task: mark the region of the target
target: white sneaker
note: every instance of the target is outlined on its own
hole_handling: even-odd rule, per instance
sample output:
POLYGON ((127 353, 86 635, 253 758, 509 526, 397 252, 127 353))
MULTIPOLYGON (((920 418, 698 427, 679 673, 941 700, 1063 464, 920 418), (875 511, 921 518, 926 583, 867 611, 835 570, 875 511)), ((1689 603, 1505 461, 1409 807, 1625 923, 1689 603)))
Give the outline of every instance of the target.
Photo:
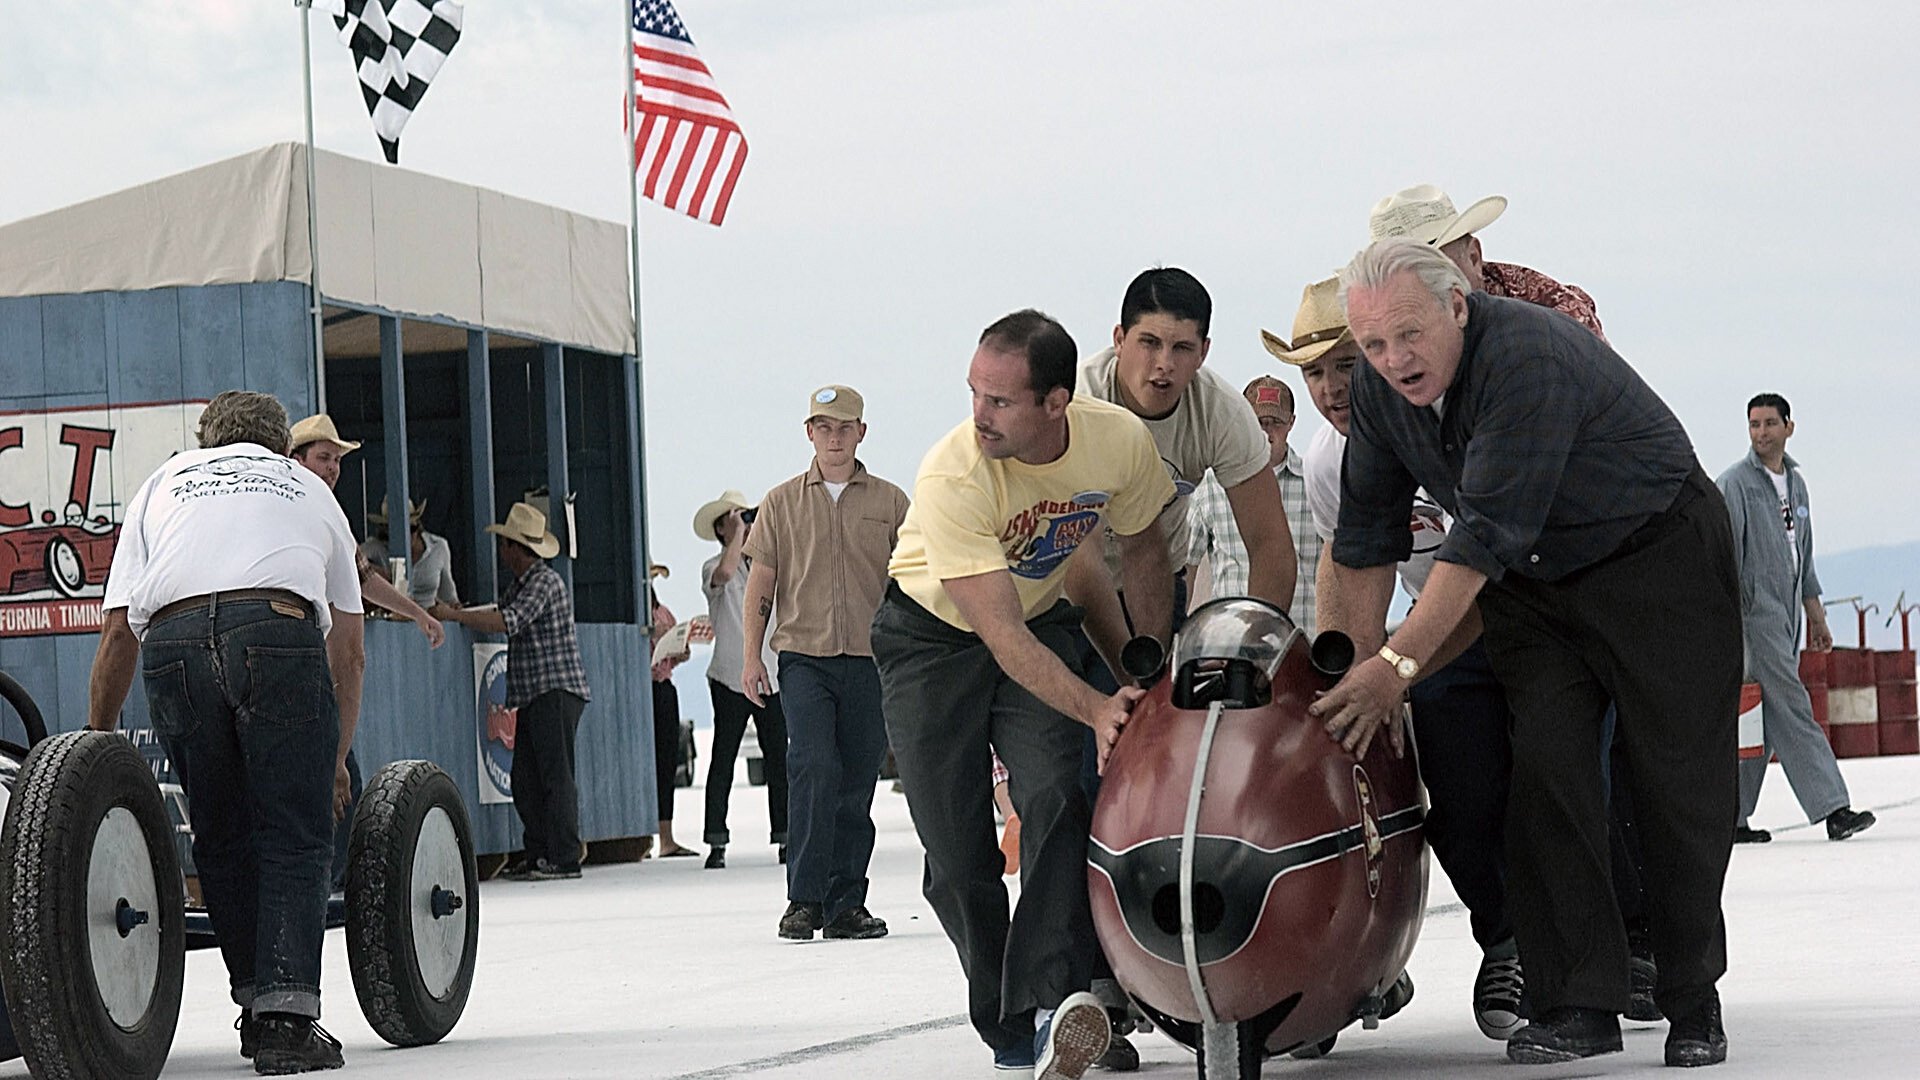
POLYGON ((1108 1048, 1112 1027, 1105 1009, 1096 996, 1083 990, 1070 995, 1062 1001, 1046 1025, 1036 1032, 1036 1049, 1035 1080, 1078 1080, 1108 1048))

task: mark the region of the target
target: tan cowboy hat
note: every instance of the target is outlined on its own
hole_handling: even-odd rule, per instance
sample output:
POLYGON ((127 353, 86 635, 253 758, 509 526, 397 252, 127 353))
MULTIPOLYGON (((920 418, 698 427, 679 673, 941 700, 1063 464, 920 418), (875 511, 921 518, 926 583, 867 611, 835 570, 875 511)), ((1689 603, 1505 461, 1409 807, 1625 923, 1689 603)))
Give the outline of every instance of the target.
POLYGON ((342 454, 359 449, 362 443, 349 441, 342 438, 330 416, 324 413, 304 418, 292 426, 289 453, 296 452, 302 447, 316 441, 328 441, 340 446, 342 454))
POLYGON ((521 544, 531 549, 536 556, 545 559, 554 557, 560 549, 560 542, 548 529, 546 516, 534 507, 524 502, 516 502, 511 508, 504 524, 486 526, 485 531, 521 544))
POLYGON ((1371 210, 1369 220, 1370 240, 1375 241, 1394 236, 1405 236, 1439 247, 1478 231, 1498 218, 1508 204, 1504 196, 1489 196, 1472 204, 1464 211, 1457 212, 1448 195, 1435 185, 1417 185, 1382 199, 1371 210))
POLYGON ((823 417, 843 421, 858 421, 862 419, 864 402, 860 394, 850 387, 835 384, 822 387, 809 395, 807 418, 810 422, 814 417, 823 417))
MULTIPOLYGON (((379 510, 367 513, 367 522, 370 527, 385 528, 388 524, 388 500, 383 496, 379 510)), ((418 527, 422 524, 426 503, 425 499, 416 504, 409 499, 409 522, 411 526, 418 527)))
POLYGON ((715 523, 720 517, 734 510, 745 510, 753 507, 739 490, 728 489, 717 498, 702 505, 694 516, 693 530, 698 537, 704 540, 713 541, 718 539, 715 523))
POLYGON ((1292 344, 1266 330, 1261 330, 1262 343, 1274 357, 1290 365, 1304 366, 1340 344, 1353 340, 1338 293, 1339 279, 1335 276, 1306 286, 1294 322, 1292 344))

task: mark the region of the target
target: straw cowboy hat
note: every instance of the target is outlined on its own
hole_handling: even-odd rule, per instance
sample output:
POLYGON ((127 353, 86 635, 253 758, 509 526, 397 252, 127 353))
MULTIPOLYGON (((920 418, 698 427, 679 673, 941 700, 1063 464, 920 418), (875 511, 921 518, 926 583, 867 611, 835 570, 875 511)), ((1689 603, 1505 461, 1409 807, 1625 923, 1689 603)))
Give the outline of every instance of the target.
POLYGON ((720 517, 734 510, 746 510, 753 507, 739 490, 728 489, 717 498, 702 505, 696 512, 693 522, 693 531, 702 540, 714 541, 718 539, 715 524, 720 517))
POLYGON ((546 516, 534 507, 524 502, 515 502, 511 508, 504 524, 486 526, 485 531, 521 544, 531 549, 536 556, 545 559, 554 557, 560 549, 560 542, 548 529, 546 516))
POLYGON ((1439 247, 1478 231, 1498 218, 1508 203, 1504 196, 1489 196, 1472 204, 1464 211, 1457 212, 1447 194, 1434 185, 1417 185, 1382 199, 1371 210, 1369 220, 1370 241, 1375 241, 1394 236, 1405 236, 1439 247))
POLYGON ((297 452, 301 447, 316 441, 328 441, 340 446, 342 454, 359 449, 362 443, 345 440, 341 437, 332 419, 326 414, 319 414, 302 419, 293 426, 290 433, 290 452, 297 452))
POLYGON ((1274 357, 1290 365, 1304 366, 1340 344, 1353 340, 1338 293, 1339 282, 1336 275, 1310 285, 1305 288, 1294 322, 1292 344, 1266 330, 1261 330, 1262 343, 1274 357))
MULTIPOLYGON (((388 500, 383 496, 379 511, 367 513, 367 522, 370 527, 385 528, 388 524, 388 500)), ((422 524, 426 503, 425 499, 416 504, 410 500, 408 518, 411 526, 418 527, 422 524)))

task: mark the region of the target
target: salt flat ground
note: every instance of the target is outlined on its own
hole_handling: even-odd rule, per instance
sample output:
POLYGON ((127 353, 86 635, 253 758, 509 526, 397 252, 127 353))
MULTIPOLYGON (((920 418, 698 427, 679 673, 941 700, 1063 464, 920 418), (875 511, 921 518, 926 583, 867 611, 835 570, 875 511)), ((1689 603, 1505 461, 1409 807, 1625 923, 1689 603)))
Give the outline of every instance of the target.
MULTIPOLYGON (((324 977, 325 1023, 343 1042, 351 1076, 536 1078, 970 1078, 990 1076, 990 1057, 963 1020, 964 988, 955 956, 919 892, 921 857, 902 797, 880 784, 874 805, 879 834, 869 906, 892 924, 889 938, 863 942, 784 942, 774 935, 785 883, 766 836, 766 796, 740 779, 735 789, 729 869, 706 872, 697 858, 590 869, 582 881, 483 885, 480 966, 461 1026, 441 1045, 404 1051, 390 1048, 368 1029, 354 1000, 342 934, 328 934, 324 977)), ((1920 1075, 1920 757, 1843 762, 1856 807, 1875 808, 1881 824, 1843 844, 1804 824, 1779 769, 1770 776, 1755 824, 1776 829, 1773 844, 1736 848, 1726 894, 1732 967, 1722 984, 1731 1057, 1711 1077, 1909 1077, 1920 1075)), ((1435 869, 1429 918, 1410 966, 1419 991, 1409 1008, 1374 1032, 1350 1027, 1323 1061, 1269 1061, 1265 1076, 1357 1080, 1379 1077, 1619 1077, 1660 1075, 1665 1024, 1627 1025, 1624 1053, 1562 1066, 1516 1067, 1473 1026, 1467 1002, 1479 955, 1451 889, 1435 869)), ((167 1076, 184 1078, 252 1075, 238 1054, 223 968, 212 951, 189 955, 185 1000, 167 1076)), ((1193 1077, 1192 1056, 1160 1034, 1138 1035, 1143 1077, 1193 1077)), ((680 790, 677 819, 682 840, 698 838, 702 814, 698 790, 680 790)), ((27 1075, 18 1060, 0 1067, 0 1078, 27 1075)))

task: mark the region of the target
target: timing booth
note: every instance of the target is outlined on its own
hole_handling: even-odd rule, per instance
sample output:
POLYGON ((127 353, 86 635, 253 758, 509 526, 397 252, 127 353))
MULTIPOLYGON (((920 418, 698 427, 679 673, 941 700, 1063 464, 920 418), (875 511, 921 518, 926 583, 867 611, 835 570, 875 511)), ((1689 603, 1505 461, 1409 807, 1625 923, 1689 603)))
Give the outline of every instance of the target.
MULTIPOLYGON (((580 725, 577 754, 582 836, 591 842, 647 836, 657 829, 647 654, 640 430, 624 227, 445 179, 323 152, 315 155, 323 360, 314 362, 306 148, 284 143, 0 227, 0 668, 26 686, 56 731, 83 727, 103 589, 127 500, 168 455, 193 446, 198 413, 221 390, 271 391, 297 420, 325 404, 344 438, 363 444, 346 458, 336 493, 358 538, 383 517, 388 555, 407 561, 413 527, 445 537, 462 603, 492 602, 504 576, 485 530, 519 500, 545 501, 563 551, 552 563, 571 586, 592 699, 580 725), (418 527, 381 505, 422 507, 418 527)), ((368 619, 366 692, 355 746, 365 775, 396 759, 428 758, 453 776, 470 810, 480 853, 517 849, 521 830, 510 804, 512 716, 503 709, 503 641, 448 624, 448 643, 433 651, 411 623, 368 619)), ((137 686, 122 721, 158 769, 165 768, 137 686)))

